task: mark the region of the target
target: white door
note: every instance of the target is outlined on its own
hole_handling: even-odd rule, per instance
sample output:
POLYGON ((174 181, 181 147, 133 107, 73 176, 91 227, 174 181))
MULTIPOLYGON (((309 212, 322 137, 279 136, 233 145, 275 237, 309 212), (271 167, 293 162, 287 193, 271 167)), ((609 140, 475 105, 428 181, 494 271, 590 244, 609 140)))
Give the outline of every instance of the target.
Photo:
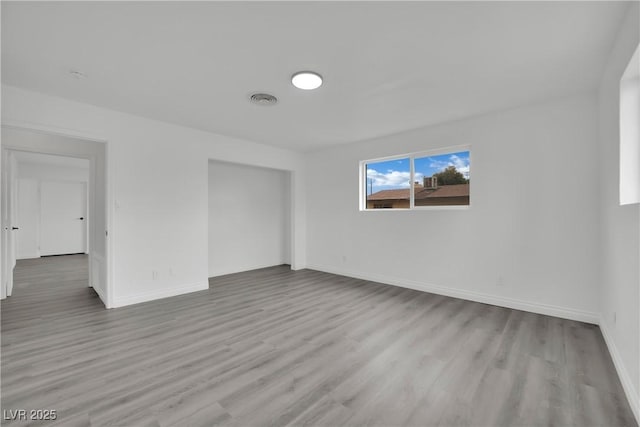
POLYGON ((2 272, 1 276, 2 282, 0 285, 0 297, 11 296, 13 287, 13 270, 16 264, 16 233, 18 229, 16 222, 17 212, 17 193, 16 188, 17 162, 13 153, 8 150, 4 150, 2 154, 2 194, 1 201, 2 207, 1 211, 2 221, 2 272))
POLYGON ((87 192, 86 183, 78 182, 65 182, 43 181, 41 185, 41 229, 40 252, 41 256, 81 253, 86 253, 87 231, 87 192))

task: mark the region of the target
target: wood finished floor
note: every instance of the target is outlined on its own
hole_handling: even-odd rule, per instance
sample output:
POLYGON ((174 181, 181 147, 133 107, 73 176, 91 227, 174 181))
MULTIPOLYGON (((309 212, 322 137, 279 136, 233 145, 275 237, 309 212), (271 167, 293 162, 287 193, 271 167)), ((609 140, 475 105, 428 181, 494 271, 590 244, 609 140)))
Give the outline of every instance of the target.
MULTIPOLYGON (((18 262, 14 295, 2 303, 2 409, 57 409, 59 419, 42 425, 195 426, 343 426, 636 426, 601 334, 596 326, 312 271, 293 272, 282 266, 210 279, 210 290, 107 311, 92 290, 88 288, 86 256, 68 256, 18 262)), ((4 421, 4 425, 22 425, 26 423, 4 421)))

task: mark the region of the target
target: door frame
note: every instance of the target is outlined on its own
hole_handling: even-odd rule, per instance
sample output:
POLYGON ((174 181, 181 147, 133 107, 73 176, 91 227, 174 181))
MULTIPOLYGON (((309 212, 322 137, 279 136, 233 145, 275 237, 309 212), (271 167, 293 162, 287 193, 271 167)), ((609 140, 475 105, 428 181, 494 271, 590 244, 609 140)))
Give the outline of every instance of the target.
MULTIPOLYGON (((107 139, 98 137, 79 131, 29 123, 2 121, 2 128, 11 129, 68 138, 86 142, 104 144, 104 155, 102 173, 98 174, 97 167, 98 157, 78 152, 74 153, 57 147, 35 148, 18 146, 2 143, 2 159, 12 151, 19 151, 88 159, 90 163, 89 181, 87 187, 87 198, 96 203, 95 197, 97 192, 95 186, 99 177, 104 183, 104 213, 106 230, 105 231, 105 242, 104 277, 105 284, 103 293, 96 291, 107 309, 113 308, 113 290, 112 286, 113 268, 112 255, 113 245, 112 220, 113 216, 110 207, 112 206, 111 185, 109 179, 109 160, 111 147, 107 139)), ((89 261, 89 284, 91 288, 95 278, 94 259, 98 256, 94 249, 97 244, 91 232, 89 232, 89 245, 87 249, 89 261)), ((1 283, 0 297, 4 298, 6 294, 5 283, 1 283)), ((90 203, 88 217, 95 217, 94 207, 90 203)), ((7 274, 13 275, 13 271, 9 270, 7 274)))

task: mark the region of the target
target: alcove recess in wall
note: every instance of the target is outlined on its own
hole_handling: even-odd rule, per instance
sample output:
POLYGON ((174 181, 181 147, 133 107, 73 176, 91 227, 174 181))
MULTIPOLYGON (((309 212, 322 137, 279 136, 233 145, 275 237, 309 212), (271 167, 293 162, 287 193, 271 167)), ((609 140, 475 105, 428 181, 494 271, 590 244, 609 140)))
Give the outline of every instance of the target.
POLYGON ((290 173, 285 171, 209 160, 208 183, 208 217, 209 277, 283 264, 290 264, 291 255, 290 244, 290 173))

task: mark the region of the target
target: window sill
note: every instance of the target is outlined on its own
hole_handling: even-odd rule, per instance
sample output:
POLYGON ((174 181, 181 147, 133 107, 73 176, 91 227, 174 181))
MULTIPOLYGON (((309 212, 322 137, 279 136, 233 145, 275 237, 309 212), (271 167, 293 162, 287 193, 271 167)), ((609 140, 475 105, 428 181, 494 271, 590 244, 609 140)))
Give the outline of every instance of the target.
POLYGON ((405 212, 418 211, 461 211, 470 210, 471 205, 451 205, 447 206, 422 206, 414 207, 413 209, 409 208, 397 208, 375 209, 369 209, 365 208, 360 210, 360 212, 390 212, 388 211, 396 212, 401 211, 405 212))

